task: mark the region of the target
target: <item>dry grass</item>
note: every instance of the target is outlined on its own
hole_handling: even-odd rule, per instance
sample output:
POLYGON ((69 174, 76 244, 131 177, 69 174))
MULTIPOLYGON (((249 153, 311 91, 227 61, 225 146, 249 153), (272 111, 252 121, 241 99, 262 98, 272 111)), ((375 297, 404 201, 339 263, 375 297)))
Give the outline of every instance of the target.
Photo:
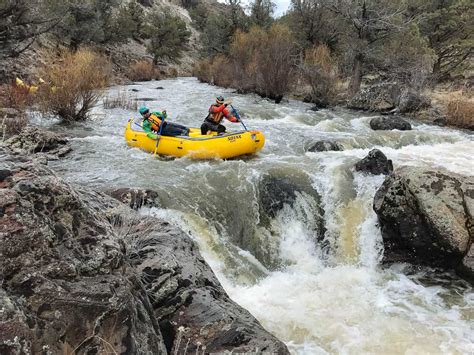
POLYGON ((120 91, 113 97, 109 96, 105 97, 103 101, 104 108, 107 109, 120 108, 133 111, 137 111, 138 107, 138 102, 137 104, 136 98, 132 97, 125 91, 120 91))
POLYGON ((22 109, 32 104, 34 99, 33 94, 31 94, 28 88, 18 86, 14 83, 2 85, 0 88, 0 107, 7 107, 11 108, 22 109))
POLYGON ((145 60, 141 60, 129 66, 126 74, 127 78, 133 81, 148 81, 161 79, 160 78, 159 70, 155 67, 151 61, 145 60))
POLYGON ((27 116, 22 112, 19 111, 17 115, 13 117, 5 116, 0 118, 1 137, 2 141, 13 135, 20 133, 22 129, 26 127, 29 123, 27 116))
POLYGON ((446 110, 448 124, 463 128, 474 129, 474 97, 468 94, 458 93, 452 93, 447 103, 446 110))
POLYGON ((75 121, 87 119, 90 111, 103 94, 103 90, 108 84, 112 74, 110 63, 107 58, 89 49, 80 49, 75 52, 68 50, 62 51, 59 57, 48 55, 47 63, 40 71, 41 77, 45 80, 47 84, 42 85, 38 93, 38 101, 40 108, 43 112, 51 113, 57 115, 67 121, 75 121))

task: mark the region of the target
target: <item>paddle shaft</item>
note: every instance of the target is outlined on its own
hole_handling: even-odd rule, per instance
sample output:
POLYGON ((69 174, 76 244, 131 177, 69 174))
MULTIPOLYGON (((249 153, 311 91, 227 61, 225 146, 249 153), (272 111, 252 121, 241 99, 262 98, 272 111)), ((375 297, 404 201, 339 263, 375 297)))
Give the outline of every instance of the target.
POLYGON ((233 110, 235 113, 238 119, 241 123, 246 131, 248 131, 247 127, 246 127, 241 118, 241 117, 236 109, 231 105, 230 105, 233 110))
POLYGON ((158 147, 162 132, 163 127, 165 122, 165 118, 163 115, 162 121, 160 125, 160 128, 158 134, 157 141, 154 152, 153 156, 155 156, 157 152, 158 147))

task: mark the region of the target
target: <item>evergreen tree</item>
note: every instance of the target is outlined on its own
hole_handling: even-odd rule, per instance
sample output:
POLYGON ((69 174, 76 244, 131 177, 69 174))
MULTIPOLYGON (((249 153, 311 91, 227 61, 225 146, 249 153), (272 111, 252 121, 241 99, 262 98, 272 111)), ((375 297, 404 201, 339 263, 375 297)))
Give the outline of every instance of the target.
POLYGON ((273 20, 272 16, 276 5, 270 0, 254 0, 250 5, 251 14, 250 15, 250 20, 252 24, 265 28, 269 27, 272 24, 273 20))
POLYGON ((150 41, 148 47, 148 51, 153 55, 155 64, 160 60, 169 60, 177 62, 181 56, 183 50, 186 48, 191 32, 187 29, 186 24, 182 19, 167 12, 156 11, 151 13, 150 13, 147 19, 147 25, 145 29, 145 33, 148 37, 150 41))
POLYGON ((422 34, 428 38, 429 44, 436 54, 437 58, 433 65, 433 73, 436 79, 443 79, 447 77, 454 71, 470 65, 472 70, 472 61, 474 53, 474 2, 467 0, 434 0, 430 1, 419 1, 414 3, 411 11, 416 13, 419 17, 419 26, 422 34))

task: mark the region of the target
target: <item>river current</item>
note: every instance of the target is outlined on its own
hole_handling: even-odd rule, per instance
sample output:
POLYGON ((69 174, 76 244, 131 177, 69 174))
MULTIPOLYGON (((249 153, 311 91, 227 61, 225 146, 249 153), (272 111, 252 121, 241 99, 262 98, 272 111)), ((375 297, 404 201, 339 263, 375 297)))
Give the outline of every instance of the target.
MULTIPOLYGON (((368 125, 372 116, 342 109, 311 111, 311 105, 291 100, 278 105, 254 95, 235 94, 231 90, 200 83, 195 78, 178 78, 110 88, 107 95, 113 97, 121 92, 154 110, 167 110, 170 121, 190 126, 199 127, 216 95, 232 97, 248 128, 264 131, 267 144, 258 155, 250 158, 230 160, 193 161, 188 159, 161 159, 127 146, 123 137, 125 121, 139 114, 125 109, 104 109, 101 102, 95 107, 91 121, 66 128, 40 117, 34 117, 37 124, 50 125, 72 137, 73 152, 64 159, 51 162, 50 166, 68 181, 98 188, 111 187, 132 187, 149 188, 159 192, 161 203, 159 208, 143 209, 142 213, 160 216, 181 227, 197 242, 203 255, 232 299, 252 313, 264 327, 284 342, 293 354, 465 354, 474 353, 474 292, 468 284, 451 274, 399 264, 387 268, 380 265, 383 252, 382 238, 372 206, 373 197, 384 176, 368 176, 354 171, 353 165, 375 147, 381 149, 396 167, 407 165, 442 168, 468 176, 474 172, 474 137, 466 132, 414 122, 412 131, 372 131, 368 125), (260 222, 258 194, 259 183, 265 175, 293 177, 301 185, 318 193, 322 197, 318 203, 309 194, 299 194, 294 205, 287 205, 266 224, 260 222), (322 139, 336 140, 344 146, 344 152, 306 153, 308 145, 322 139), (318 205, 324 210, 325 231, 322 235, 314 228, 318 205), (246 248, 236 240, 251 239, 246 248), (257 256, 263 251, 267 254, 267 263, 257 256)), ((226 122, 227 130, 241 130, 241 125, 226 122)))

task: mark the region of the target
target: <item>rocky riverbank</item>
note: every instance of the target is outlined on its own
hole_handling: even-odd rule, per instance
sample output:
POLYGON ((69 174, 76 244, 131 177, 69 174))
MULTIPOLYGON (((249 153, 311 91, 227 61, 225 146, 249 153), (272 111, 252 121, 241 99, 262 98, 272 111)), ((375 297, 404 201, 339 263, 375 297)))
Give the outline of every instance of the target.
POLYGON ((140 216, 127 205, 103 193, 65 183, 44 164, 44 160, 36 160, 0 147, 0 258, 2 311, 0 315, 0 353, 46 353, 52 354, 75 353, 185 353, 234 351, 239 352, 265 352, 283 354, 289 353, 285 345, 263 329, 253 316, 229 299, 210 268, 201 256, 195 243, 181 230, 160 219, 140 216))

